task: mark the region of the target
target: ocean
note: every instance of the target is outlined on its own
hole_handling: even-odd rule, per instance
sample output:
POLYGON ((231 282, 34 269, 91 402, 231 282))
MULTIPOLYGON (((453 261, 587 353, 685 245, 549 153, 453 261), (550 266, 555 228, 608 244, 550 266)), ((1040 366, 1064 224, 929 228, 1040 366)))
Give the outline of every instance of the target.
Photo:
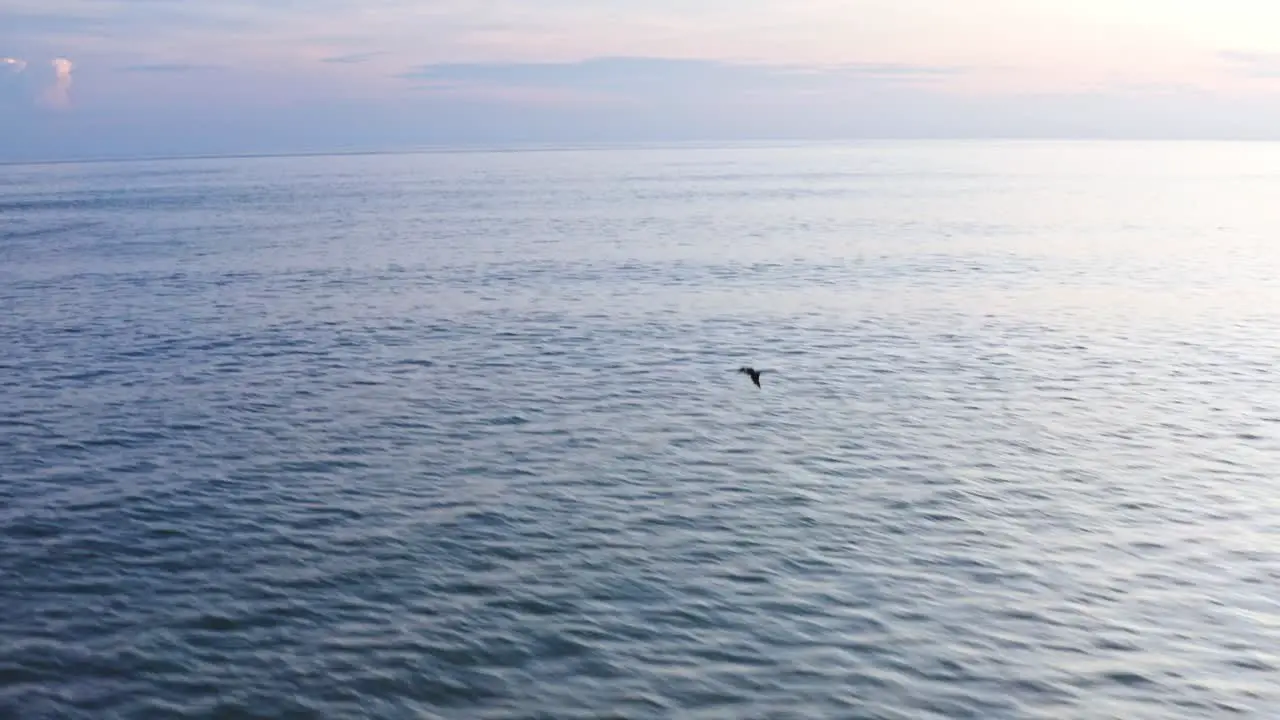
POLYGON ((728 718, 1280 718, 1280 143, 906 142, 597 148, 0 165, 0 718, 728 718), (769 368, 757 389, 737 367, 769 368))

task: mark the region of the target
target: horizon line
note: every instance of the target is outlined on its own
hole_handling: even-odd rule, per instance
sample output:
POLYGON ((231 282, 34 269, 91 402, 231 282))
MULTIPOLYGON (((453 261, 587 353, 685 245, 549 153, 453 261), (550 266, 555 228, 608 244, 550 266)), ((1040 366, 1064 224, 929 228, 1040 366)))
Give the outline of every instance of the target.
POLYGON ((488 143, 458 143, 387 148, 343 149, 338 148, 288 151, 238 151, 194 153, 190 154, 168 153, 149 155, 105 155, 61 158, 11 159, 0 158, 0 167, 204 160, 266 159, 395 155, 516 153, 535 152, 571 152, 587 150, 630 149, 673 149, 692 146, 703 148, 746 146, 782 147, 798 145, 828 145, 936 142, 1024 142, 1146 143, 1280 143, 1278 138, 1178 137, 1137 137, 1063 136, 1047 134, 1043 135, 995 136, 920 136, 824 138, 763 138, 664 140, 559 141, 488 143))

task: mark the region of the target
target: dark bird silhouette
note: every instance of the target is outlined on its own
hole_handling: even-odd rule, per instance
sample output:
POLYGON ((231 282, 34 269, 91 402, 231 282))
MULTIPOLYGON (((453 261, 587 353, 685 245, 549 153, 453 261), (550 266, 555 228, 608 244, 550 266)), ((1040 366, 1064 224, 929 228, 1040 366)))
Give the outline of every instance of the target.
POLYGON ((744 366, 739 368, 737 372, 748 375, 757 387, 761 387, 760 382, 760 375, 765 372, 770 372, 767 370, 757 370, 751 367, 744 366))

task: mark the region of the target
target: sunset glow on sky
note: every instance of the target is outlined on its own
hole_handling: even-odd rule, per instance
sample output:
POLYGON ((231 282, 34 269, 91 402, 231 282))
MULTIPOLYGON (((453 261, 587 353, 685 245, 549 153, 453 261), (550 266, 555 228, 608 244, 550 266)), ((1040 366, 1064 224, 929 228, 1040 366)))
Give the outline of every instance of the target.
POLYGON ((714 0, 703 1, 329 0, 266 2, 236 0, 7 0, 0 12, 0 156, 257 150, 443 142, 701 137, 778 137, 1098 135, 1232 137, 1280 136, 1280 1, 1258 0, 714 0))

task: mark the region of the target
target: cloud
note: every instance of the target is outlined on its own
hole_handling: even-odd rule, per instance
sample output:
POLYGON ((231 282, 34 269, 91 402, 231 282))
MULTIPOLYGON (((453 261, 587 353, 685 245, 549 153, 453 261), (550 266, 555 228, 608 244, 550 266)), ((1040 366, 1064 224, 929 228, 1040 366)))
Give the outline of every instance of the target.
POLYGON ((134 73, 183 73, 217 71, 224 69, 223 66, 186 63, 158 63, 156 64, 144 64, 128 66, 121 68, 121 72, 134 73))
POLYGON ((188 29, 207 35, 210 30, 222 30, 247 27, 254 15, 254 4, 237 2, 217 3, 185 2, 166 0, 6 0, 17 7, 5 12, 0 35, 18 36, 43 40, 92 37, 116 41, 144 36, 156 41, 158 32, 188 29))
POLYGON ((44 12, 25 12, 20 9, 6 11, 3 17, 5 34, 11 34, 17 36, 58 36, 96 30, 104 25, 104 19, 96 14, 44 12))
POLYGON ((386 54, 385 52, 379 51, 374 51, 334 56, 322 58, 321 62, 335 64, 354 64, 363 63, 375 57, 386 54))
POLYGON ((968 73, 968 69, 958 66, 950 66, 880 63, 855 63, 832 66, 831 70, 843 74, 896 80, 937 79, 959 76, 968 73))
POLYGON ((413 87, 436 99, 492 104, 517 105, 527 110, 540 106, 567 109, 573 107, 580 108, 639 105, 635 101, 623 95, 584 91, 567 88, 528 86, 507 86, 495 84, 457 82, 453 81, 429 81, 413 87))
POLYGON ((672 87, 676 82, 696 80, 724 80, 742 71, 738 66, 714 61, 655 58, 594 58, 575 62, 517 63, 442 63, 420 66, 399 76, 406 79, 439 82, 464 82, 494 84, 515 87, 526 87, 538 85, 603 89, 635 88, 646 84, 672 87))
MULTIPOLYGON (((846 64, 830 65, 747 63, 704 59, 641 57, 602 57, 578 61, 533 63, 448 63, 417 66, 399 76, 426 99, 519 109, 519 113, 491 112, 496 116, 529 117, 531 113, 558 114, 558 120, 547 120, 539 132, 569 140, 576 134, 593 141, 634 138, 663 139, 781 137, 923 135, 954 119, 942 88, 970 71, 960 66, 904 64, 846 64)), ((516 132, 509 127, 495 128, 495 132, 516 132)))
POLYGON ((28 64, 24 59, 13 57, 0 57, 0 119, 0 125, 15 123, 32 108, 32 101, 40 82, 39 73, 28 72, 28 64))
POLYGON ((59 57, 51 61, 54 71, 54 83, 46 90, 41 99, 46 106, 57 109, 62 109, 70 106, 70 89, 72 85, 72 72, 74 65, 70 59, 59 57))
POLYGON ((1253 78, 1280 78, 1280 53, 1263 53, 1232 51, 1218 52, 1218 57, 1230 65, 1233 73, 1241 76, 1253 78))
POLYGON ((421 65, 397 76, 423 89, 448 88, 454 91, 462 87, 530 91, 592 93, 603 99, 624 96, 657 100, 693 97, 701 99, 775 95, 781 97, 822 91, 840 94, 877 89, 889 89, 946 80, 967 72, 962 67, 901 64, 846 64, 827 66, 753 64, 697 59, 642 57, 601 57, 573 62, 523 63, 452 63, 421 65))

